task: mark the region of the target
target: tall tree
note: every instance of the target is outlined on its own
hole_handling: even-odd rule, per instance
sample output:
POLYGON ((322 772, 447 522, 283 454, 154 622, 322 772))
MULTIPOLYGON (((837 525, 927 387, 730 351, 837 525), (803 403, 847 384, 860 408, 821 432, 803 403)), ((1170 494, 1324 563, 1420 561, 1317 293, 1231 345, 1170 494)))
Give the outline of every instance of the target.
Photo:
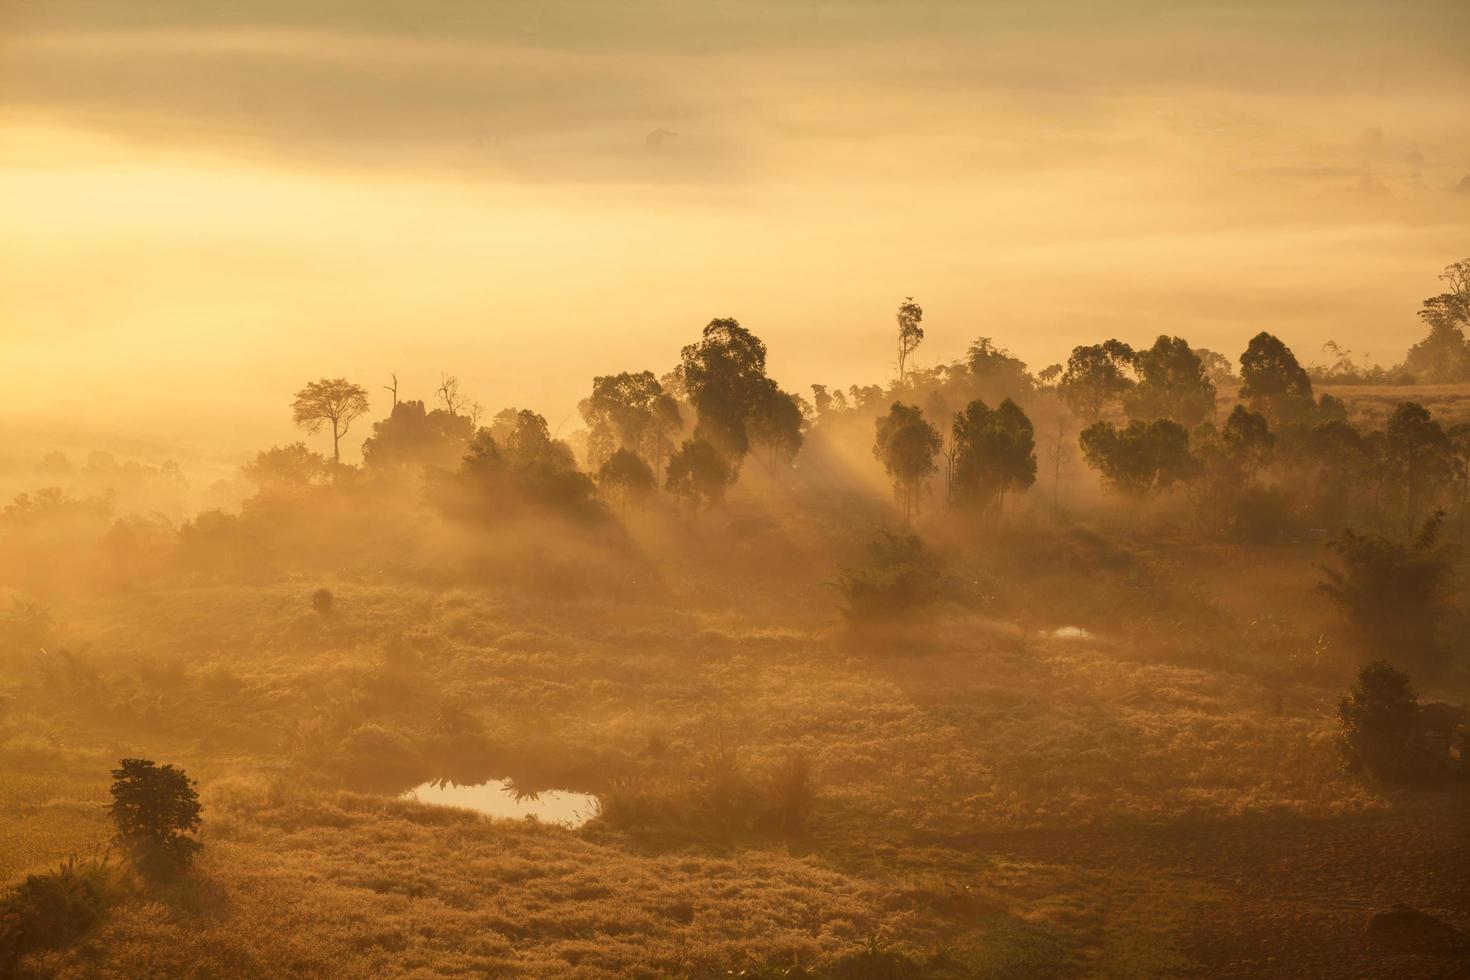
POLYGON ((941 438, 935 427, 924 419, 922 411, 916 406, 894 402, 887 414, 876 420, 874 454, 894 483, 895 492, 903 504, 906 524, 910 523, 915 506, 924 494, 928 481, 937 468, 934 457, 941 447, 941 438))
POLYGON ((1135 383, 1128 373, 1131 369, 1134 355, 1130 346, 1113 338, 1101 344, 1077 347, 1073 349, 1057 387, 1058 393, 1063 400, 1080 418, 1096 420, 1108 403, 1123 396, 1135 383))
POLYGON ((747 426, 752 443, 765 448, 767 456, 766 464, 768 469, 774 470, 778 462, 784 461, 789 464, 799 451, 804 441, 803 430, 806 421, 797 398, 779 388, 774 381, 768 379, 757 399, 747 426))
POLYGON ((897 314, 898 364, 899 384, 904 381, 907 361, 920 344, 924 338, 924 332, 922 327, 923 309, 910 295, 898 308, 897 314))
POLYGON ((953 422, 953 495, 956 501, 976 505, 983 509, 1002 510, 1007 491, 1027 489, 1034 483, 1037 469, 1033 426, 1026 414, 1009 398, 993 410, 977 398, 958 414, 953 422))
POLYGON ((629 449, 619 448, 600 466, 597 475, 597 483, 601 490, 618 501, 620 514, 625 517, 629 500, 647 497, 655 489, 654 474, 647 462, 629 449))
POLYGON ((1160 335, 1151 348, 1137 352, 1132 362, 1138 378, 1137 385, 1124 395, 1124 409, 1130 417, 1146 421, 1158 418, 1170 418, 1189 429, 1214 415, 1216 395, 1215 385, 1208 376, 1203 362, 1183 338, 1160 335))
POLYGON ((713 319, 704 329, 701 340, 682 349, 682 380, 697 413, 696 438, 709 444, 726 457, 734 472, 750 448, 747 422, 765 389, 766 346, 733 318, 713 319))
POLYGON ((1381 462, 1384 470, 1385 487, 1400 512, 1400 530, 1404 537, 1412 536, 1426 512, 1452 480, 1455 468, 1454 446, 1440 425, 1423 406, 1413 402, 1406 402, 1399 405, 1390 418, 1383 433, 1381 462))
POLYGON ((330 424, 333 438, 334 470, 340 466, 340 440, 347 432, 354 420, 367 412, 369 408, 366 389, 339 377, 311 382, 298 392, 292 405, 293 418, 296 425, 313 434, 321 430, 324 425, 330 424))
POLYGON ((688 502, 695 510, 702 504, 709 506, 719 503, 735 477, 733 468, 722 454, 710 443, 701 439, 685 441, 680 449, 670 458, 667 470, 666 489, 673 495, 688 502))
POLYGON ((1278 424, 1305 421, 1311 416, 1315 406, 1310 378, 1290 349, 1276 337, 1264 331, 1254 336, 1240 357, 1242 381, 1238 397, 1249 403, 1250 407, 1278 424))
POLYGON ((579 411, 589 428, 588 447, 589 465, 599 466, 618 449, 627 449, 644 457, 651 465, 656 477, 671 447, 671 439, 682 430, 683 422, 677 403, 651 371, 595 377, 591 395, 579 404, 579 411))

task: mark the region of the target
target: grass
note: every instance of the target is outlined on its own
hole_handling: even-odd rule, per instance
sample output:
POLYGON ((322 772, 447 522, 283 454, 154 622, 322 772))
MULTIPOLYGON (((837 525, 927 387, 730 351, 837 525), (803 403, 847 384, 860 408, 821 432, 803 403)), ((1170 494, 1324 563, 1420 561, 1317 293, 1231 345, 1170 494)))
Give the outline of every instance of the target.
POLYGON ((856 644, 833 612, 673 601, 529 600, 499 593, 334 582, 331 614, 311 610, 316 583, 180 590, 87 601, 55 609, 63 655, 13 657, 2 675, 10 709, 0 725, 0 876, 12 879, 105 843, 106 770, 124 754, 176 763, 201 783, 205 849, 185 882, 121 902, 86 939, 27 961, 32 972, 111 976, 214 974, 691 976, 783 964, 840 964, 876 935, 919 962, 949 955, 978 976, 1172 975, 1188 968, 1190 918, 1223 900, 1219 889, 1137 854, 1103 867, 1064 845, 1030 854, 1027 836, 1273 818, 1327 818, 1386 809, 1389 802, 1342 774, 1331 713, 1339 684, 1332 666, 1300 671, 1281 661, 1321 626, 1297 604, 1292 628, 1268 629, 1292 604, 1311 556, 1285 551, 1250 553, 1264 587, 1242 587, 1239 567, 1187 549, 1111 550, 1075 545, 1079 555, 1024 580, 976 568, 997 583, 987 606, 949 609, 920 631, 876 633, 856 644), (447 775, 602 793, 604 817, 577 831, 418 805, 392 796, 423 778, 447 775), (1085 625, 1093 635, 1055 636, 1060 625, 1085 625))

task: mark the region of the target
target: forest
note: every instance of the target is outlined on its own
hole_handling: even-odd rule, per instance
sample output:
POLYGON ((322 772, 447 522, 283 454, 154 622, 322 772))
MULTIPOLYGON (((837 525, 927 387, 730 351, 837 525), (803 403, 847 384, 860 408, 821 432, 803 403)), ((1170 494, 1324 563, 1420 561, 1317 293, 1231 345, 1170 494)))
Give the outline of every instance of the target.
POLYGON ((934 317, 912 296, 896 305, 891 382, 788 391, 767 374, 767 347, 750 326, 716 317, 667 366, 595 376, 570 428, 525 407, 488 411, 447 372, 433 393, 324 377, 281 399, 302 439, 262 449, 231 477, 196 489, 178 464, 51 453, 5 472, 30 484, 0 511, 0 878, 0 973, 19 976, 500 975, 934 977, 1460 975, 1470 932, 1470 658, 1464 551, 1470 488, 1470 259, 1447 266, 1419 314, 1429 333, 1395 368, 1363 370, 1333 343, 1330 365, 1306 365, 1272 332, 1256 331, 1233 357, 1170 335, 1100 340, 1036 371, 984 336, 956 363, 914 366, 934 317))

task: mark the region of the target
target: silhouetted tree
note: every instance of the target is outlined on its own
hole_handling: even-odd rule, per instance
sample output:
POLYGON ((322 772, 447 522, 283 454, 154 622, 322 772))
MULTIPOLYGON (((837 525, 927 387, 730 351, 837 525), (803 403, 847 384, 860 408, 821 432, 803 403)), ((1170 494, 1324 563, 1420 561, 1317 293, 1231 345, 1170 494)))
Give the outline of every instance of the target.
POLYGON ((442 409, 427 411, 423 401, 405 400, 396 403, 387 419, 374 423, 372 435, 364 441, 362 449, 365 467, 376 470, 401 470, 426 466, 451 467, 463 457, 474 430, 470 418, 442 409))
POLYGON ((200 826, 201 807, 193 783, 184 772, 169 765, 159 766, 149 760, 123 758, 118 769, 113 770, 112 802, 109 808, 118 842, 130 850, 146 870, 166 871, 188 866, 201 844, 190 834, 200 826))
POLYGON ((1437 543, 1443 513, 1438 513, 1427 520, 1412 545, 1406 546, 1377 535, 1345 530, 1331 546, 1342 562, 1342 570, 1322 567, 1327 579, 1319 588, 1337 605, 1347 627, 1347 638, 1369 658, 1387 657, 1433 669, 1441 665, 1444 653, 1437 633, 1445 611, 1444 592, 1452 567, 1437 543))
POLYGON ((663 387, 651 371, 594 377, 591 395, 580 403, 579 410, 589 428, 588 445, 588 464, 598 467, 618 449, 626 449, 643 456, 655 467, 660 466, 669 449, 670 440, 683 426, 676 400, 664 391, 663 387))
POLYGON ((803 431, 805 420, 799 401, 796 397, 781 390, 774 381, 766 378, 747 424, 748 434, 752 443, 767 450, 767 467, 773 470, 779 461, 791 462, 799 451, 804 441, 803 431))
POLYGON ((655 477, 647 462, 629 449, 619 448, 598 469, 597 482, 602 491, 618 501, 621 514, 625 516, 629 499, 645 498, 655 490, 655 477))
POLYGON ((732 467, 715 447, 703 439, 685 441, 669 460, 665 485, 668 492, 686 501, 695 509, 701 504, 711 506, 720 502, 735 477, 732 467))
POLYGON ((563 441, 552 438, 545 418, 533 411, 508 409, 497 415, 494 428, 482 428, 471 442, 458 472, 448 478, 435 480, 430 487, 431 496, 440 508, 454 516, 481 521, 494 521, 507 518, 526 504, 592 525, 608 517, 591 477, 577 469, 572 449, 563 441))
POLYGON ((311 382, 298 392, 292 406, 295 424, 313 434, 330 422, 332 432, 334 455, 334 469, 340 465, 339 439, 345 434, 354 420, 368 411, 369 406, 366 389, 340 378, 311 382))
POLYGON ((972 394, 985 398, 998 399, 1024 397, 1035 389, 1035 381, 1027 370, 1026 364, 1005 350, 995 346, 989 337, 979 337, 967 349, 966 362, 972 384, 972 394))
POLYGON ((1404 780, 1424 775, 1428 757, 1419 726, 1420 707, 1407 675, 1381 659, 1362 666, 1347 695, 1341 699, 1338 709, 1340 744, 1348 771, 1365 772, 1384 780, 1404 780))
POLYGON ((701 341, 682 348, 682 380, 697 413, 696 438, 709 444, 729 460, 733 473, 750 448, 747 423, 765 389, 766 346, 734 319, 714 319, 704 329, 701 341))
POLYGON ((1418 315, 1430 328, 1429 336, 1410 348, 1406 356, 1404 367, 1420 382, 1440 383, 1463 380, 1470 375, 1470 349, 1467 345, 1464 331, 1470 324, 1470 258, 1447 266, 1439 277, 1449 285, 1449 291, 1425 300, 1418 315))
POLYGON ((924 419, 922 411, 917 407, 894 402, 887 414, 876 420, 873 453, 893 481, 896 494, 903 504, 906 524, 910 522, 916 504, 923 496, 929 479, 936 470, 934 458, 941 445, 941 439, 935 427, 924 419))
POLYGON ((1227 384, 1233 384, 1238 380, 1234 372, 1232 362, 1224 355, 1206 348, 1196 348, 1193 352, 1200 361, 1209 380, 1216 385, 1227 384))
POLYGON ((1400 528, 1405 536, 1412 534, 1426 511, 1448 485, 1454 474, 1455 460, 1452 444, 1440 426, 1422 405, 1406 401, 1397 407, 1385 427, 1382 445, 1382 462, 1385 487, 1400 513, 1400 528))
POLYGON ((1177 423, 1167 419, 1159 419, 1147 423, 1135 420, 1121 430, 1105 420, 1095 423, 1080 434, 1079 441, 1084 457, 1090 466, 1099 471, 1106 484, 1125 494, 1140 497, 1163 490, 1194 475, 1197 464, 1190 454, 1188 433, 1177 423))
POLYGON ((953 422, 953 468, 952 493, 955 501, 998 511, 1002 509, 1007 491, 1028 489, 1035 481, 1037 465, 1034 449, 1034 430, 1029 418, 1011 399, 1005 399, 994 411, 978 398, 958 414, 953 422))
POLYGON ((1160 336, 1151 348, 1137 352, 1132 361, 1138 377, 1137 384, 1124 395, 1124 409, 1131 418, 1147 421, 1157 418, 1170 418, 1189 429, 1215 414, 1216 387, 1209 378, 1202 362, 1183 338, 1160 336))
POLYGON ((912 297, 907 297, 897 310, 898 354, 898 378, 900 385, 904 380, 907 359, 916 349, 925 337, 922 325, 923 311, 920 305, 914 301, 912 297))
POLYGON ((1110 401, 1121 398, 1135 383, 1126 373, 1131 369, 1134 354, 1130 346, 1118 340, 1109 340, 1101 344, 1074 348, 1068 360, 1066 368, 1058 384, 1058 394, 1074 413, 1083 418, 1095 420, 1110 401))
POLYGON ((1276 337, 1264 331, 1254 337, 1240 358, 1242 382, 1238 397, 1248 402, 1251 408, 1278 423, 1306 421, 1313 413, 1314 405, 1311 381, 1289 348, 1276 337))

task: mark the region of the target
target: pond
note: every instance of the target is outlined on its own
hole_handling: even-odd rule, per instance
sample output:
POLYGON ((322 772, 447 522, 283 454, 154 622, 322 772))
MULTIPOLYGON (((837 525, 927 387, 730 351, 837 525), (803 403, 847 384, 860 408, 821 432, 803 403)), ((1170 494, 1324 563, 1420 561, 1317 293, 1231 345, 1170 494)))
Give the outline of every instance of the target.
POLYGON ((403 793, 403 797, 427 804, 469 809, 494 817, 518 819, 533 815, 542 822, 569 827, 579 827, 597 814, 598 801, 595 795, 566 790, 524 791, 510 778, 471 784, 458 784, 449 780, 434 780, 423 783, 403 793))

